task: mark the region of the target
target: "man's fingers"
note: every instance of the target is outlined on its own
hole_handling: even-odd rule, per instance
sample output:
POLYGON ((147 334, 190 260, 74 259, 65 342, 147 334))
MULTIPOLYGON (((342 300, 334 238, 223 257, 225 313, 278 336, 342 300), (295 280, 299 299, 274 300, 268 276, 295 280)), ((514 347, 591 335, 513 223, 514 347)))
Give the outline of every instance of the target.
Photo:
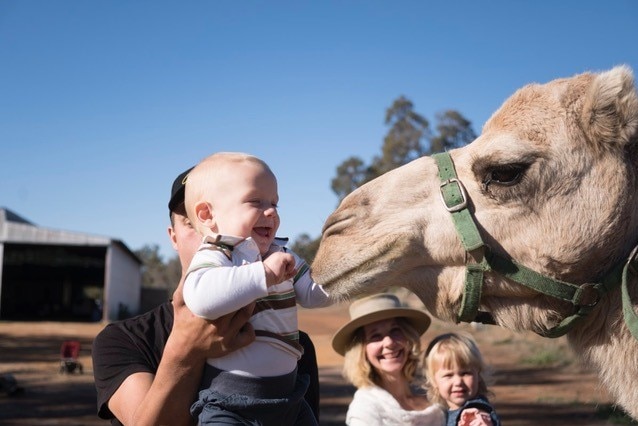
POLYGON ((238 310, 235 314, 237 321, 241 321, 244 323, 248 321, 252 315, 255 307, 255 302, 253 302, 238 310))
POLYGON ((173 295, 173 305, 176 306, 180 306, 185 305, 185 303, 183 297, 183 279, 182 277, 178 286, 174 292, 173 295))
POLYGON ((253 326, 249 321, 255 306, 254 302, 237 311, 234 313, 228 328, 226 335, 229 339, 228 345, 229 349, 234 350, 245 346, 253 342, 255 338, 255 332, 253 326))
MULTIPOLYGON (((223 331, 224 335, 231 338, 241 332, 245 325, 247 325, 250 318, 254 309, 255 304, 254 302, 238 310, 223 317, 224 324, 218 324, 218 329, 223 326, 224 330, 223 331)), ((250 333, 255 334, 251 327, 250 333)))
POLYGON ((255 332, 253 327, 251 323, 246 323, 239 331, 232 340, 230 344, 230 349, 234 350, 246 346, 251 343, 255 340, 255 332))

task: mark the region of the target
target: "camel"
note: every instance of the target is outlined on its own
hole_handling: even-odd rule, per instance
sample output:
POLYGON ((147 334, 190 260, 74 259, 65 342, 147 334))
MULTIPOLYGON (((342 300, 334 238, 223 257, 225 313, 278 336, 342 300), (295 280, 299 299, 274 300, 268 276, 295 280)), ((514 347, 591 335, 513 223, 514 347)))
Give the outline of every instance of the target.
POLYGON ((638 262, 635 248, 638 243, 638 97, 631 68, 622 65, 603 72, 590 72, 541 84, 530 84, 516 91, 486 122, 480 136, 469 145, 429 157, 422 157, 370 181, 347 196, 325 222, 319 248, 312 265, 312 276, 337 300, 347 300, 401 285, 419 296, 428 312, 440 319, 457 322, 485 321, 514 330, 530 330, 547 337, 566 335, 568 343, 585 364, 599 372, 600 380, 616 401, 629 415, 638 420, 638 317, 638 262))

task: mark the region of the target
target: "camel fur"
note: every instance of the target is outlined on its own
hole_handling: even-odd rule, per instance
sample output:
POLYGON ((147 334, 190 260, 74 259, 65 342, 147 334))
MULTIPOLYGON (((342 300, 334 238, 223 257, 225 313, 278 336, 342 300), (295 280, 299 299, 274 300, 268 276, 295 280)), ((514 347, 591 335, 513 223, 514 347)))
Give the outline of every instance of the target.
MULTIPOLYGON (((605 72, 583 74, 546 83, 527 85, 513 94, 485 123, 481 136, 467 146, 450 151, 459 178, 467 191, 471 211, 484 242, 491 250, 544 275, 579 285, 601 280, 613 266, 626 260, 638 241, 638 97, 631 68, 619 66, 605 72)), ((454 321, 461 302, 467 256, 456 232, 451 217, 441 201, 437 164, 431 157, 423 157, 387 173, 352 192, 326 220, 319 249, 312 266, 312 275, 334 298, 343 300, 381 291, 390 286, 404 286, 419 296, 428 311, 440 319, 454 321)), ((600 300, 592 312, 566 335, 571 346, 587 365, 598 371, 602 382, 624 410, 638 421, 638 341, 632 337, 622 317, 619 285, 600 300)), ((572 313, 572 306, 509 280, 494 272, 487 272, 480 305, 481 310, 490 312, 498 325, 515 330, 531 330, 542 334, 572 313)), ((638 303, 638 282, 634 278, 627 284, 634 309, 638 303)))

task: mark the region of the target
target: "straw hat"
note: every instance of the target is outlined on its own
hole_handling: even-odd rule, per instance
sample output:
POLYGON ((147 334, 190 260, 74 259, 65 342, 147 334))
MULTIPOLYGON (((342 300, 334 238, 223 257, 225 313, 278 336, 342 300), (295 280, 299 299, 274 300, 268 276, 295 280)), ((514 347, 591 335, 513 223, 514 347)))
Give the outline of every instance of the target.
POLYGON ((357 329, 365 325, 373 323, 381 320, 400 317, 406 319, 419 334, 423 334, 428 328, 431 322, 430 317, 423 311, 406 307, 403 306, 398 297, 392 294, 384 293, 363 298, 355 301, 351 304, 349 310, 351 320, 343 326, 337 331, 332 340, 332 346, 335 351, 343 356, 349 343, 351 342, 357 329))

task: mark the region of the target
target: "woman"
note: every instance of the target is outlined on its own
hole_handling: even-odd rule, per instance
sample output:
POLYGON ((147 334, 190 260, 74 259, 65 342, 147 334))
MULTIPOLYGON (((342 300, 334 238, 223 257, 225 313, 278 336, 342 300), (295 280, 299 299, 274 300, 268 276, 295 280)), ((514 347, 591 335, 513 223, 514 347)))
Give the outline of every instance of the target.
POLYGON ((346 416, 346 424, 350 426, 404 425, 433 426, 444 426, 445 416, 441 408, 430 403, 417 375, 420 370, 421 349, 420 336, 427 330, 431 321, 428 315, 419 310, 403 307, 399 299, 391 294, 377 294, 353 302, 349 309, 351 320, 337 331, 332 341, 333 350, 345 357, 343 372, 344 377, 357 388, 346 416))

